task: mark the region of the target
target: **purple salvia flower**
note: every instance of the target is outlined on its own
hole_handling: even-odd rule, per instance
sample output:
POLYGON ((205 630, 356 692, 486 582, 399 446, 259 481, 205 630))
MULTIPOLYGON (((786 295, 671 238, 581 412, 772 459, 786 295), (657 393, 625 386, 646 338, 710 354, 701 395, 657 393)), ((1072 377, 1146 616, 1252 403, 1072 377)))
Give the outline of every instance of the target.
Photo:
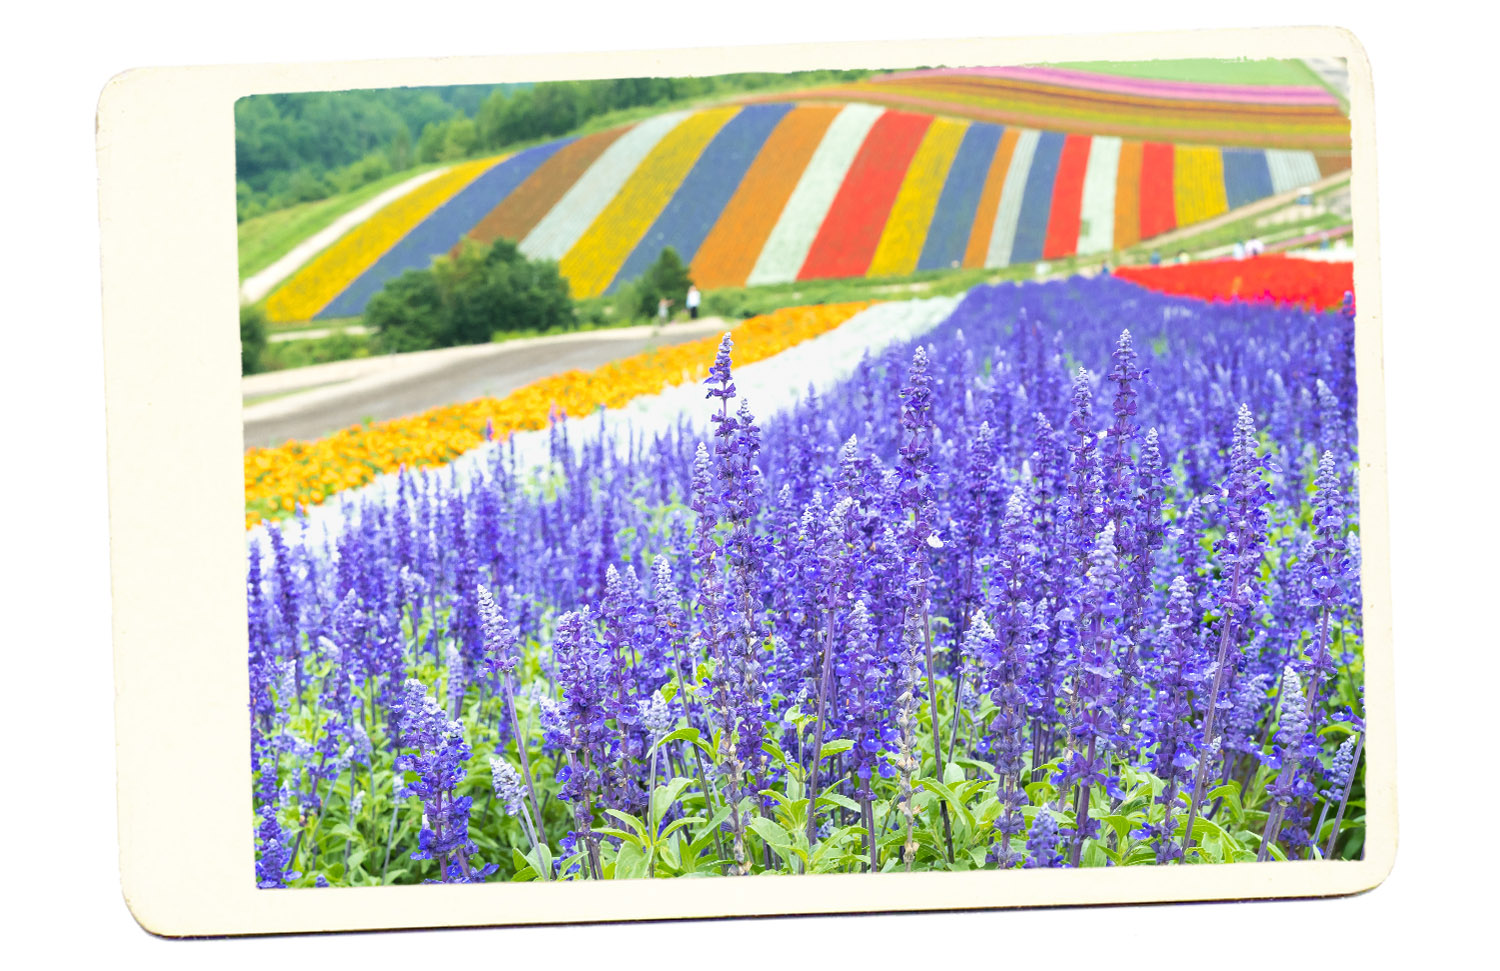
POLYGON ((278 820, 276 805, 266 804, 260 808, 260 823, 256 833, 258 848, 256 871, 257 887, 263 889, 284 888, 287 882, 298 878, 300 873, 288 869, 292 863, 292 851, 287 845, 287 837, 278 820))
POLYGON ((1284 668, 1277 733, 1272 753, 1264 758, 1266 765, 1279 770, 1276 780, 1266 791, 1274 800, 1256 859, 1263 861, 1268 858, 1271 845, 1275 843, 1286 812, 1294 799, 1302 794, 1298 783, 1299 769, 1304 752, 1310 721, 1302 680, 1292 666, 1284 668))
MULTIPOLYGON (((1230 580, 1220 602, 1220 640, 1213 668, 1214 681, 1209 696, 1203 738, 1216 738, 1213 731, 1230 643, 1243 623, 1249 604, 1244 592, 1257 569, 1265 540, 1267 519, 1264 507, 1269 498, 1269 488, 1262 475, 1263 467, 1257 456, 1256 430, 1248 407, 1242 404, 1238 411, 1230 458, 1230 469, 1225 492, 1227 522, 1225 539, 1218 545, 1221 563, 1230 571, 1230 580)), ((1185 856, 1192 837, 1192 826, 1211 766, 1209 758, 1200 758, 1197 766, 1193 793, 1189 803, 1188 819, 1182 845, 1185 856)))
POLYGON ((1056 868, 1065 866, 1064 858, 1057 848, 1061 835, 1056 819, 1044 808, 1039 808, 1032 822, 1026 843, 1027 855, 1023 868, 1056 868))
POLYGON ((459 723, 448 718, 420 680, 408 679, 400 699, 392 707, 397 719, 396 747, 415 751, 398 755, 393 765, 397 772, 415 772, 418 777, 403 788, 402 797, 414 795, 422 800, 425 815, 417 850, 411 855, 414 860, 432 859, 438 861, 442 883, 479 883, 499 868, 494 864, 486 865, 470 858, 478 850, 467 832, 472 798, 458 795, 458 786, 464 781, 470 750, 459 723))
POLYGON ((506 760, 492 756, 490 762, 494 795, 500 801, 508 815, 517 816, 521 815, 525 797, 526 787, 519 772, 506 760))
POLYGON ((1192 696, 1200 687, 1205 675, 1193 633, 1195 606, 1191 589, 1180 575, 1171 584, 1166 620, 1161 633, 1162 647, 1157 703, 1151 719, 1150 733, 1154 735, 1155 745, 1150 764, 1153 772, 1166 782, 1159 799, 1164 815, 1161 825, 1147 823, 1133 835, 1153 842, 1158 863, 1167 863, 1181 857, 1182 851, 1175 841, 1176 828, 1174 818, 1182 788, 1191 782, 1196 760, 1190 741, 1194 714, 1192 696))

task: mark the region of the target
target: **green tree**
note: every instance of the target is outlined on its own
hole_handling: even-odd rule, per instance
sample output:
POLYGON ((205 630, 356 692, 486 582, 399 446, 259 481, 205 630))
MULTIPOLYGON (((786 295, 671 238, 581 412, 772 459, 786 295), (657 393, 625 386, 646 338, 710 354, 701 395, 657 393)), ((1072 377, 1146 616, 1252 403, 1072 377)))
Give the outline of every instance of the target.
POLYGON ((446 142, 447 130, 447 121, 443 122, 431 122, 423 127, 415 148, 417 160, 422 163, 439 161, 446 142))
POLYGON ((241 305, 240 310, 240 330, 242 350, 242 375, 254 374, 262 370, 263 359, 267 345, 267 319, 262 309, 257 305, 241 305))
POLYGON ((655 262, 635 283, 626 288, 622 311, 638 318, 649 318, 657 315, 659 300, 666 297, 678 309, 684 305, 687 291, 692 284, 688 268, 674 249, 670 246, 663 249, 655 262))
POLYGON ((453 161, 464 159, 473 154, 478 144, 477 128, 473 120, 462 116, 456 116, 448 124, 441 153, 442 160, 453 161))
POLYGON ((577 317, 567 282, 559 275, 556 262, 527 260, 512 242, 501 240, 489 245, 469 240, 453 256, 439 258, 428 271, 409 270, 369 301, 364 321, 377 332, 382 348, 393 352, 487 342, 504 332, 545 332, 576 327, 577 317))
POLYGON ((447 317, 442 295, 432 271, 408 270, 372 297, 365 310, 364 322, 377 336, 382 349, 394 353, 429 349, 443 345, 444 329, 447 317))

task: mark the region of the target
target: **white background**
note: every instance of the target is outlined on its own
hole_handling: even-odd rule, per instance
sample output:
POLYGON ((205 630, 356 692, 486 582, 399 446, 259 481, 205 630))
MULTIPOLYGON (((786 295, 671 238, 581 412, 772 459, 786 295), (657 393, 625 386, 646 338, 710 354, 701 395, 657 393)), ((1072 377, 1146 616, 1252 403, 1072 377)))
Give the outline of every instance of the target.
POLYGON ((770 963, 818 967, 828 960, 884 968, 931 966, 1377 966, 1414 959, 1431 968, 1490 962, 1495 861, 1495 692, 1496 541, 1492 437, 1496 314, 1495 167, 1486 160, 1494 136, 1492 35, 1452 4, 1402 4, 1390 15, 1372 5, 1047 2, 813 4, 808 2, 573 4, 363 2, 329 9, 283 0, 227 5, 146 0, 89 11, 28 4, 6 12, 0 240, 5 298, 0 305, 0 504, 3 781, 0 798, 6 960, 21 968, 100 958, 118 966, 229 967, 294 962, 300 967, 595 964, 672 966, 702 971, 770 963), (1400 846, 1393 875, 1374 892, 1342 900, 387 934, 201 942, 160 941, 137 928, 119 896, 113 788, 109 586, 93 119, 98 92, 112 74, 136 66, 555 52, 732 44, 997 36, 1331 23, 1351 28, 1370 54, 1375 87, 1382 240, 1399 736, 1400 846))

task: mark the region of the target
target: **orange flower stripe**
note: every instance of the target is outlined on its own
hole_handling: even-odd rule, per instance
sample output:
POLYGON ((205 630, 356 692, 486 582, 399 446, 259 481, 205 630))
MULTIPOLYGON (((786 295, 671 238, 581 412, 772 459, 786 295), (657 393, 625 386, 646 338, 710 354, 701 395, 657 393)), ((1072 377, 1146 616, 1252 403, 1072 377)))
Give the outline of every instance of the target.
MULTIPOLYGON (((246 527, 291 513, 298 506, 310 506, 405 466, 412 468, 442 465, 483 443, 487 421, 499 441, 518 431, 544 429, 554 409, 566 415, 584 416, 600 408, 617 408, 640 396, 657 393, 671 386, 705 378, 721 338, 713 336, 655 349, 588 371, 570 370, 531 383, 502 398, 482 398, 368 426, 353 426, 314 442, 291 441, 281 446, 248 449, 245 455, 246 527)), ((787 308, 747 320, 733 330, 736 367, 760 361, 836 327, 874 303, 853 303, 787 308)))

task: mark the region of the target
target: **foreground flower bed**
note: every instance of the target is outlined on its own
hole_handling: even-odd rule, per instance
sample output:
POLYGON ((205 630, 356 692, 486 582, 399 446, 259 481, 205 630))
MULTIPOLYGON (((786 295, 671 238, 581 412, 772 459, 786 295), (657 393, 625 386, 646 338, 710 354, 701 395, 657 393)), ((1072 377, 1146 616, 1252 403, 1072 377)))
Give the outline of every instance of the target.
MULTIPOLYGON (((349 428, 314 442, 289 442, 281 446, 247 449, 245 456, 246 527, 323 501, 333 494, 363 485, 385 472, 442 465, 493 437, 504 438, 517 431, 545 428, 552 413, 582 417, 599 408, 617 408, 636 397, 703 377, 717 338, 708 338, 644 352, 587 372, 570 370, 529 384, 502 398, 484 398, 434 409, 415 416, 349 428)), ((745 321, 733 331, 743 347, 742 360, 761 360, 839 325, 871 304, 850 303, 785 309, 745 321)))
POLYGON ((977 289, 937 328, 871 355, 846 379, 759 423, 734 381, 739 346, 727 339, 704 361, 708 441, 686 423, 647 434, 619 424, 582 438, 554 424, 550 467, 525 473, 510 448, 491 448, 483 465, 402 475, 396 488, 347 504, 341 530, 305 542, 294 519, 252 541, 248 573, 253 789, 259 821, 257 879, 261 887, 740 874, 1211 863, 1358 856, 1363 841, 1362 680, 1352 318, 1273 307, 1227 307, 1149 294, 1114 279, 977 289))
POLYGON ((1157 266, 1125 266, 1115 271, 1115 276, 1158 292, 1210 300, 1280 303, 1324 309, 1338 307, 1353 287, 1353 263, 1313 261, 1275 255, 1264 255, 1242 260, 1224 260, 1157 266))

